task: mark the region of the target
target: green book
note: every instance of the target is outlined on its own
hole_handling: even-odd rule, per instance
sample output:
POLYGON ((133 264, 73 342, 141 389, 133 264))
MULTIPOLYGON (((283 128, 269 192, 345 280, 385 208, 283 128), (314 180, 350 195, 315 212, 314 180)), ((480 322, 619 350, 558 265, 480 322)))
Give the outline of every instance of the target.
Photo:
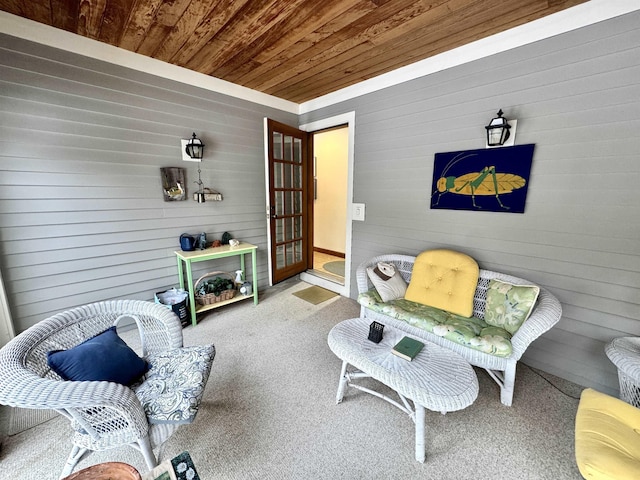
POLYGON ((411 361, 421 350, 424 346, 424 344, 417 340, 410 337, 405 336, 392 348, 392 353, 406 360, 411 361))

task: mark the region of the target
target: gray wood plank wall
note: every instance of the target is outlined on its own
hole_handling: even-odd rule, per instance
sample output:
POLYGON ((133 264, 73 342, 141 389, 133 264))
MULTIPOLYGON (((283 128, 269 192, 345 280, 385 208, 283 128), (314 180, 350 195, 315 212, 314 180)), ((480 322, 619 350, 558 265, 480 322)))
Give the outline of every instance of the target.
POLYGON ((391 252, 415 254, 428 248, 445 247, 461 250, 476 258, 482 267, 516 275, 545 286, 559 298, 564 308, 560 324, 534 343, 524 357, 524 363, 579 383, 612 393, 618 391, 616 371, 603 352, 604 345, 614 337, 640 335, 640 61, 640 14, 636 12, 438 73, 303 115, 301 124, 355 110, 354 202, 366 203, 366 222, 353 222, 353 268, 370 256, 391 252), (434 153, 484 148, 485 126, 500 107, 508 118, 518 119, 516 144, 536 143, 525 214, 441 210, 429 210, 434 153))
MULTIPOLYGON (((153 300, 154 293, 177 285, 177 271, 174 251, 179 248, 179 234, 206 232, 209 239, 220 238, 225 231, 258 246, 259 285, 266 286, 267 276, 263 124, 265 115, 295 126, 298 116, 0 34, 0 251, 3 274, 17 333, 56 312, 93 301, 122 298, 153 300), (189 138, 194 131, 207 146, 201 167, 204 184, 223 193, 224 201, 199 204, 193 201, 163 202, 159 167, 186 167, 189 192, 196 190, 197 163, 181 161, 180 138, 189 138)), ((198 264, 194 275, 213 270, 235 271, 240 265, 236 259, 198 264)))

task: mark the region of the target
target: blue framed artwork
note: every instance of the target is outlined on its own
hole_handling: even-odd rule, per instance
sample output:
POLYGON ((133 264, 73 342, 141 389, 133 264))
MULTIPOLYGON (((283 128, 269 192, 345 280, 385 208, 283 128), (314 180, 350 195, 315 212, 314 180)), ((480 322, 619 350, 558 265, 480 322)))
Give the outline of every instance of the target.
POLYGON ((508 147, 441 153, 435 154, 431 202, 431 209, 445 209, 521 213, 524 212, 534 148, 534 143, 508 147))

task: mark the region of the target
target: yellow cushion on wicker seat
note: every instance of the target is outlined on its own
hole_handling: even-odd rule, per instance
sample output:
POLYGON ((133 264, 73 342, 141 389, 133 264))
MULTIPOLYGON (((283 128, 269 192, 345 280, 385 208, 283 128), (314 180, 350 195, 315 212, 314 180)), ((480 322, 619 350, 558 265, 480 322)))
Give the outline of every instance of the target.
POLYGON ((479 276, 479 268, 477 262, 466 254, 450 250, 438 249, 423 252, 417 256, 413 268, 410 283, 405 294, 405 299, 437 308, 466 317, 471 317, 473 312, 473 300, 479 276))
POLYGON ((575 451, 577 464, 581 474, 588 479, 627 480, 640 479, 640 409, 618 399, 591 389, 585 389, 582 393, 576 417, 575 428, 575 451))

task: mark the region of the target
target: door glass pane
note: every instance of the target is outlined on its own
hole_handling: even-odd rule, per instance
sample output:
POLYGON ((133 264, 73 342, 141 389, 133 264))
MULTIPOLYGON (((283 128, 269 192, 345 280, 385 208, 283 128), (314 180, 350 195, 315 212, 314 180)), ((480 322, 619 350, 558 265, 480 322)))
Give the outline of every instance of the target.
POLYGON ((286 219, 276 219, 275 222, 276 243, 279 243, 284 241, 284 227, 285 229, 284 220, 286 219))
POLYGON ((302 140, 298 138, 294 138, 293 155, 293 159, 295 163, 301 163, 302 159, 302 140))
POLYGON ((284 138, 284 149, 283 156, 284 160, 291 161, 292 159, 293 137, 289 136, 290 135, 285 135, 284 138))
POLYGON ((293 202, 293 209, 294 209, 292 213, 297 214, 303 213, 302 212, 302 192, 292 192, 293 202))
POLYGON ((287 219, 286 220, 285 241, 289 241, 293 240, 294 229, 293 228, 294 222, 294 218, 289 218, 287 219))
POLYGON ((283 168, 284 186, 284 188, 292 188, 293 183, 292 182, 293 169, 293 165, 289 164, 282 164, 283 168))
POLYGON ((294 238, 301 238, 302 236, 302 216, 297 216, 293 218, 294 224, 294 238))
POLYGON ((285 250, 284 245, 280 246, 276 246, 276 267, 279 268, 283 268, 286 266, 285 257, 285 250))
POLYGON ((302 248, 302 241, 297 241, 293 243, 294 256, 293 254, 294 259, 294 263, 302 262, 303 255, 302 248))
POLYGON ((284 204, 285 214, 288 215, 295 213, 293 210, 293 196, 295 192, 287 191, 289 192, 284 192, 285 201, 284 204))
POLYGON ((282 137, 283 137, 282 133, 273 131, 273 153, 274 159, 281 160, 282 160, 282 137))
POLYGON ((274 187, 277 188, 282 188, 283 186, 283 172, 282 170, 283 164, 279 162, 274 162, 274 187))
POLYGON ((302 188, 302 166, 297 165, 293 167, 293 188, 298 188, 298 189, 302 188))
POLYGON ((284 192, 280 191, 276 191, 275 194, 275 215, 280 216, 284 214, 284 192))

